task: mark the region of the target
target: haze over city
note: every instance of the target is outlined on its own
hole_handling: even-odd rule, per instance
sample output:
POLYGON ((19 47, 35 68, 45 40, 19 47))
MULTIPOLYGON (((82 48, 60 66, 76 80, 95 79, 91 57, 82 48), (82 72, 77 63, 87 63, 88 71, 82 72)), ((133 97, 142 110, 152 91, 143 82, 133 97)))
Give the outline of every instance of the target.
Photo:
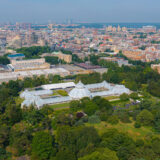
POLYGON ((64 23, 67 19, 71 19, 75 22, 86 22, 90 23, 105 22, 139 22, 137 23, 144 22, 160 22, 159 16, 160 12, 160 0, 110 0, 112 1, 106 0, 11 0, 0 0, 0 22, 27 22, 48 23, 49 20, 53 22, 64 23))

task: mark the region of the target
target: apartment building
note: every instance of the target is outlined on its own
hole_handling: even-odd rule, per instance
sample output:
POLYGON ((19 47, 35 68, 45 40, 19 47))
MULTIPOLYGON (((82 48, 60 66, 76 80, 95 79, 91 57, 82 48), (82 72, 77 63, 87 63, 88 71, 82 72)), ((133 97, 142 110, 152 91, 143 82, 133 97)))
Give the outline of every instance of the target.
POLYGON ((160 64, 152 64, 151 67, 153 70, 157 70, 160 75, 160 64))
POLYGON ((140 50, 123 50, 123 54, 128 58, 132 60, 136 60, 137 61, 142 60, 140 61, 145 61, 146 57, 144 52, 140 50))

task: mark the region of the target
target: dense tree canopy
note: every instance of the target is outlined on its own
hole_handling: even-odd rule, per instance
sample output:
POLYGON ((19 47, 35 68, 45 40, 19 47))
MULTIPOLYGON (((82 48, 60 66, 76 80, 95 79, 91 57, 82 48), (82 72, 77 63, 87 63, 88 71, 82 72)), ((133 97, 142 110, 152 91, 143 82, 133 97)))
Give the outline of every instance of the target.
POLYGON ((6 65, 10 63, 10 60, 5 56, 0 56, 0 64, 6 65))
POLYGON ((39 56, 43 53, 50 53, 51 52, 51 48, 47 46, 42 47, 40 46, 35 46, 31 47, 25 47, 15 50, 19 53, 23 53, 26 57, 27 58, 39 58, 39 56))
POLYGON ((53 144, 54 146, 53 142, 54 144, 53 138, 49 133, 42 131, 38 132, 37 132, 33 138, 32 145, 32 153, 34 158, 34 156, 37 157, 39 159, 43 160, 50 159, 48 158, 52 156, 50 155, 54 155, 54 151, 53 144))
POLYGON ((98 151, 96 151, 91 154, 84 157, 77 159, 80 160, 118 160, 118 157, 117 157, 115 152, 110 150, 106 148, 104 149, 98 149, 98 151))
MULTIPOLYGON (((87 75, 80 75, 61 77, 59 75, 39 76, 29 77, 22 80, 10 81, 7 83, 2 83, 0 86, 0 159, 8 160, 17 158, 26 155, 35 160, 89 160, 112 160, 158 160, 160 157, 160 114, 159 83, 160 75, 156 72, 151 70, 148 64, 138 63, 134 66, 123 66, 120 68, 117 64, 98 60, 99 65, 108 67, 108 71, 102 75, 98 73, 94 73, 87 75), (98 83, 106 80, 112 83, 124 84, 127 87, 133 91, 133 93, 129 95, 124 94, 119 97, 118 96, 104 97, 98 97, 90 98, 86 97, 79 100, 74 100, 69 103, 57 105, 45 106, 41 109, 36 109, 34 105, 21 108, 20 104, 23 100, 18 95, 26 88, 34 88, 38 89, 42 85, 63 82, 67 80, 75 80, 76 83, 80 80, 85 84, 98 83), (59 107, 60 105, 64 105, 64 107, 59 107), (115 101, 111 100, 118 99, 115 101)), ((41 54, 41 50, 35 53, 37 54, 31 55, 33 57, 41 54)), ((64 91, 59 90, 60 95, 64 96, 64 91)), ((95 61, 94 56, 92 60, 95 61)))

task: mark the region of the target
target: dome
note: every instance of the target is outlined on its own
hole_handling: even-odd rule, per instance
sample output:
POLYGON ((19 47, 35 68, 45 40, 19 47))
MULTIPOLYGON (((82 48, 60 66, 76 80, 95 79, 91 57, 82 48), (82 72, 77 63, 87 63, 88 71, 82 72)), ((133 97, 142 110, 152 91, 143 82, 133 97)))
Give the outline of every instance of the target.
POLYGON ((108 82, 104 81, 103 80, 102 84, 104 88, 111 89, 112 87, 108 82))
POLYGON ((81 89, 83 89, 85 87, 83 83, 82 83, 80 80, 78 84, 76 84, 76 88, 81 89))
POLYGON ((91 97, 91 94, 89 90, 85 87, 83 83, 79 82, 75 87, 76 88, 72 89, 69 93, 69 96, 74 99, 80 99, 84 97, 91 97))

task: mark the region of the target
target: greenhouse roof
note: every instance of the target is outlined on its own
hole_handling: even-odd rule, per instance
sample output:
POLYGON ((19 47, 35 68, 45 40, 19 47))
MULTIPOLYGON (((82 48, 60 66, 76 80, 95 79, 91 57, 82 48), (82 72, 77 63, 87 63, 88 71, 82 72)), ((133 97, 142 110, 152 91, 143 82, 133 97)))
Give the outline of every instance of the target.
POLYGON ((65 83, 61 83, 53 84, 43 85, 42 88, 45 89, 50 90, 63 88, 62 89, 73 87, 75 87, 75 83, 73 82, 69 82, 65 83))

